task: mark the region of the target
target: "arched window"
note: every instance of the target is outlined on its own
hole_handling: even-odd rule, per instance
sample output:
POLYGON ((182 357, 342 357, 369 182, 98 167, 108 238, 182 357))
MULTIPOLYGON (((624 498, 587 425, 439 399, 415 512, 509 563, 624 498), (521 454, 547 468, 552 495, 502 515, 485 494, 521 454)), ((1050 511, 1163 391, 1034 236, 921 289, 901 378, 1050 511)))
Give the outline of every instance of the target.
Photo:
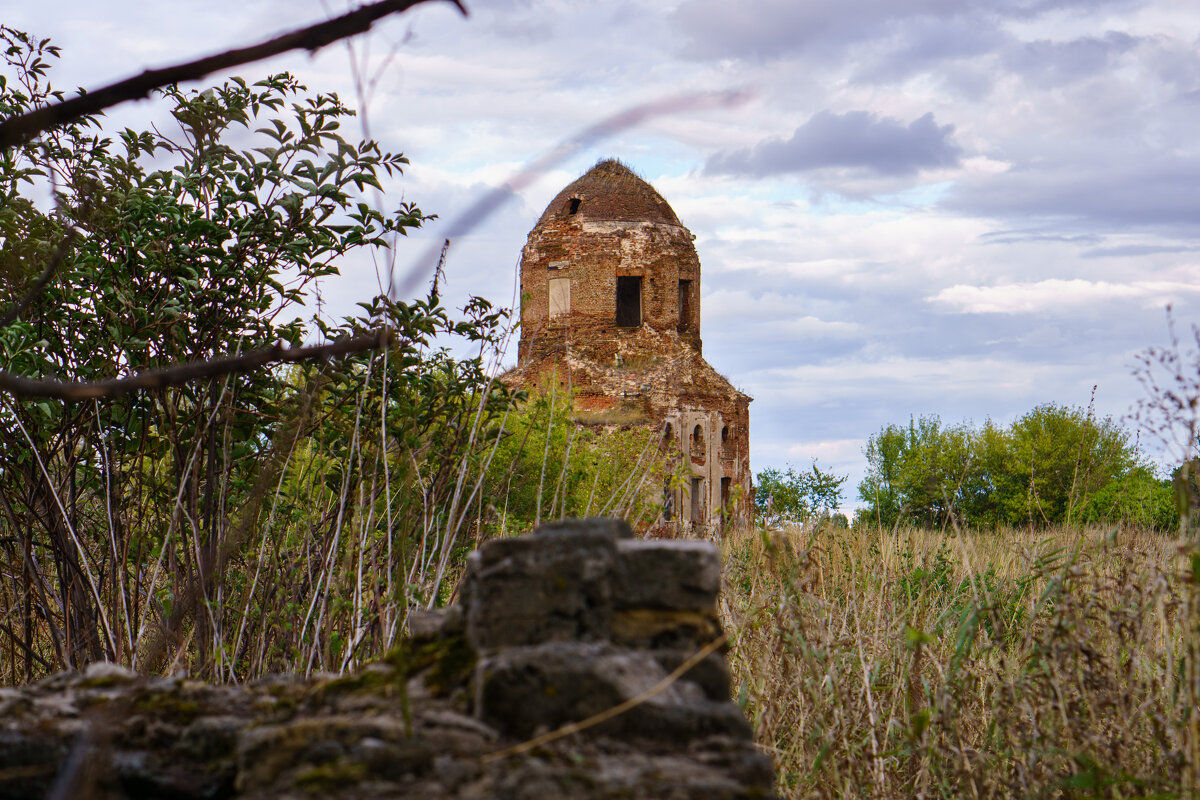
POLYGON ((692 431, 691 440, 691 454, 693 459, 704 459, 706 455, 704 434, 702 426, 697 424, 692 431))
POLYGON ((582 201, 578 198, 572 198, 568 204, 567 211, 568 215, 576 215, 578 212, 582 201))
POLYGON ((721 439, 723 444, 728 443, 729 429, 729 425, 723 425, 721 432, 721 439))

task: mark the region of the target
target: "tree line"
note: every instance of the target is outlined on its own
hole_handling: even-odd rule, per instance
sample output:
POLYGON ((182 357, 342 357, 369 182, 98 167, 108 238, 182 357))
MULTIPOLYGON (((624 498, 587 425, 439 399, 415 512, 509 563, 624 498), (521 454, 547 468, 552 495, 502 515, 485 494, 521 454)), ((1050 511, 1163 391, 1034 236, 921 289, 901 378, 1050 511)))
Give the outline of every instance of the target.
POLYGON ((978 427, 966 421, 948 425, 935 415, 910 419, 907 425, 888 424, 870 437, 865 449, 868 470, 857 491, 863 505, 857 518, 887 527, 902 523, 937 528, 956 525, 987 529, 1005 526, 1042 527, 1067 524, 1125 522, 1167 530, 1178 522, 1172 480, 1158 477, 1154 467, 1139 452, 1129 433, 1110 417, 1098 418, 1088 409, 1050 403, 1036 407, 1006 426, 988 420, 978 427))

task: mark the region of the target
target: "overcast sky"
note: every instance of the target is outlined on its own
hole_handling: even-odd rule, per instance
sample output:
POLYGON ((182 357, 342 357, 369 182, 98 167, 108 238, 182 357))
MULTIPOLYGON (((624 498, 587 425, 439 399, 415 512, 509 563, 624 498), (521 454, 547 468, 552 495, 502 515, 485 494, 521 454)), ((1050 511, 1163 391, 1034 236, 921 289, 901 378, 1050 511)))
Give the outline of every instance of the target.
MULTIPOLYGON (((735 108, 697 109, 661 116, 580 152, 523 189, 453 247, 448 267, 448 297, 460 306, 470 292, 510 304, 514 272, 525 237, 551 197, 600 157, 618 156, 656 186, 695 235, 702 266, 702 336, 709 361, 751 396, 752 469, 811 462, 851 476, 849 502, 862 472, 865 439, 883 425, 922 415, 1005 423, 1043 402, 1087 406, 1094 384, 1097 412, 1121 417, 1141 395, 1130 369, 1137 352, 1166 342, 1165 305, 1172 302, 1179 323, 1195 321, 1200 306, 1200 5, 1169 0, 520 0, 467 0, 471 17, 434 3, 379 25, 358 47, 381 72, 368 108, 371 130, 387 149, 403 151, 413 164, 391 193, 442 217, 424 235, 435 238, 486 192, 583 127, 632 104, 703 91, 747 90, 751 100, 735 108)), ((10 5, 2 21, 63 45, 56 86, 90 86, 320 19, 345 5, 307 0, 175 0, 171 3, 54 1, 10 5)), ((314 57, 288 56, 239 69, 247 77, 292 69, 311 87, 355 97, 346 48, 332 47, 314 57)), ((375 293, 376 278, 365 265, 351 265, 329 296, 344 305, 375 293)), ((120 121, 163 119, 162 109, 149 100, 113 113, 120 121)), ((416 259, 417 242, 400 259, 416 259)))

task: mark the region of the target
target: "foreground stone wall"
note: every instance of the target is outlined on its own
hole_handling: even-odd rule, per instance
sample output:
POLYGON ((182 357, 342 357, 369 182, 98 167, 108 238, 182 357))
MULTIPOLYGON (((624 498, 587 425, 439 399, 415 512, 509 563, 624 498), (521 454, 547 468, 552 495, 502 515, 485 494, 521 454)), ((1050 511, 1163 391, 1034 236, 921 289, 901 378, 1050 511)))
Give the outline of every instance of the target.
POLYGON ((704 542, 637 540, 616 520, 586 520, 546 525, 530 536, 492 541, 471 555, 456 605, 412 617, 412 637, 381 662, 350 676, 308 679, 280 677, 239 686, 213 686, 183 678, 140 678, 115 665, 95 664, 82 674, 64 673, 20 689, 0 689, 0 798, 314 798, 442 797, 453 798, 745 798, 774 796, 771 762, 753 747, 749 725, 729 698, 729 674, 720 648, 715 603, 721 572, 715 548, 704 542), (673 681, 668 676, 705 649, 714 650, 673 681), (582 722, 573 733, 558 737, 561 727, 582 722))

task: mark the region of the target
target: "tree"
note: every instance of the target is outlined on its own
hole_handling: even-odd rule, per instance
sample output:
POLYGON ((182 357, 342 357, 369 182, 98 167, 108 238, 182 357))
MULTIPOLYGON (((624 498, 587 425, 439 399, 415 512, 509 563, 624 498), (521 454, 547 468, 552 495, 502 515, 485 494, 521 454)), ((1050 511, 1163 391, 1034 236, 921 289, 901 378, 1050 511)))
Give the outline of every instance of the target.
MULTIPOLYGON (((161 91, 179 126, 173 131, 104 131, 100 117, 71 119, 4 151, 0 164, 0 298, 11 311, 0 326, 0 370, 67 398, 0 403, 0 559, 18 581, 0 587, 0 600, 7 611, 0 667, 11 680, 103 658, 158 671, 181 659, 201 675, 242 678, 266 670, 343 667, 362 654, 381 653, 397 633, 410 604, 435 602, 474 495, 469 492, 508 395, 487 376, 482 352, 496 345, 506 317, 481 299, 468 302, 465 321, 454 322, 440 304, 436 276, 428 297, 408 303, 376 297, 355 320, 303 322, 297 315, 309 289, 353 251, 384 248, 426 218, 410 203, 384 213, 362 195, 408 162, 371 141, 348 141, 340 127, 354 113, 333 94, 312 94, 286 74, 251 83, 236 78, 203 92, 161 91), (433 345, 437 336, 457 336, 481 343, 480 357, 456 360, 433 345), (30 199, 46 187, 53 189, 53 208, 30 199), (292 367, 246 369, 292 357, 292 367), (305 347, 315 333, 333 343, 305 347), (337 363, 310 356, 350 355, 337 363)), ((56 47, 5 27, 0 106, 10 121, 52 106, 64 96, 46 82, 56 47)))
POLYGON ((755 481, 755 496, 756 515, 759 523, 771 527, 779 527, 802 524, 813 520, 833 517, 842 501, 842 486, 849 476, 837 476, 821 470, 814 460, 808 471, 798 472, 789 463, 783 471, 771 467, 757 474, 755 481))
POLYGON ((1027 521, 1033 526, 1078 521, 1080 510, 1101 487, 1120 480, 1135 466, 1137 459, 1128 434, 1111 418, 1096 420, 1090 410, 1047 404, 1031 410, 1012 425, 1009 432, 1004 487, 1006 519, 1013 524, 1027 521))
POLYGON ((961 505, 964 480, 970 473, 973 454, 970 428, 964 424, 947 428, 937 416, 912 419, 906 427, 890 425, 869 438, 865 451, 869 468, 859 487, 859 495, 870 510, 868 517, 889 528, 902 518, 920 525, 939 527, 946 525, 961 505))
POLYGON ((964 524, 988 529, 1001 525, 1041 526, 1110 518, 1115 514, 1129 514, 1152 525, 1162 523, 1162 498, 1151 469, 1140 461, 1127 433, 1110 418, 1096 419, 1090 410, 1047 404, 1035 408, 1004 429, 989 420, 977 429, 966 423, 947 427, 936 417, 923 417, 904 427, 889 424, 870 437, 865 451, 869 468, 858 490, 865 507, 859 518, 889 527, 901 522, 930 527, 964 524))

